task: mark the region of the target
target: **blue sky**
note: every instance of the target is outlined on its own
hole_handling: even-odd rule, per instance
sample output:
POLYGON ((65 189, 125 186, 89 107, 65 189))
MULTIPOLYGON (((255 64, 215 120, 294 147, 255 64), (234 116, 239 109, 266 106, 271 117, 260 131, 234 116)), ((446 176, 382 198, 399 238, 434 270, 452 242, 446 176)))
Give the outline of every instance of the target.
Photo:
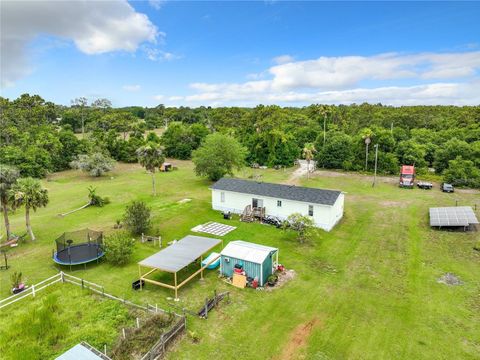
POLYGON ((270 2, 184 2, 166 1, 52 2, 2 2, 2 96, 12 98, 26 92, 39 94, 48 100, 67 105, 74 97, 85 96, 90 99, 107 96, 117 106, 137 105, 154 106, 158 104, 194 106, 215 106, 230 105, 253 106, 259 103, 276 103, 282 105, 306 105, 312 103, 380 102, 395 105, 422 104, 480 104, 480 3, 472 2, 270 2))

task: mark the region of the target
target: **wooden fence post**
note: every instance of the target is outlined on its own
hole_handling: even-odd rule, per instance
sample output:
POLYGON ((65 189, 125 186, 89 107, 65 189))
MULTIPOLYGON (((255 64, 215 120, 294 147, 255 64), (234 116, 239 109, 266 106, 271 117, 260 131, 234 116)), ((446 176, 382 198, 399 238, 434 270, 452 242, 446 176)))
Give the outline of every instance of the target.
POLYGON ((35 285, 33 285, 31 286, 32 290, 32 296, 35 297, 35 285))

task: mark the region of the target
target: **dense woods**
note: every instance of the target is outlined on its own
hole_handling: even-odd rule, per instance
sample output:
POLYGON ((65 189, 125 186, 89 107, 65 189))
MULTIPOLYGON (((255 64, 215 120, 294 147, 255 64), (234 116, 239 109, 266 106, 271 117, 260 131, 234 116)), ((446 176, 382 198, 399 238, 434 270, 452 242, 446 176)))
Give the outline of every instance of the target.
POLYGON ((413 106, 395 107, 367 104, 343 106, 314 105, 298 108, 260 105, 254 108, 223 107, 171 108, 160 105, 154 108, 133 107, 113 108, 107 99, 99 99, 91 103, 84 99, 77 99, 68 107, 47 102, 39 96, 25 94, 14 100, 0 98, 0 163, 12 165, 18 168, 22 176, 43 177, 50 172, 68 169, 80 155, 101 153, 118 161, 138 162, 136 150, 148 143, 161 144, 165 156, 188 160, 209 133, 219 132, 234 137, 246 148, 248 163, 269 166, 291 166, 302 154, 305 144, 313 144, 315 150, 314 157, 320 167, 358 171, 372 171, 374 162, 374 146, 378 144, 378 168, 380 173, 397 175, 400 164, 415 164, 419 172, 434 171, 456 185, 480 187, 480 106, 413 106), (167 127, 161 137, 149 130, 167 127))

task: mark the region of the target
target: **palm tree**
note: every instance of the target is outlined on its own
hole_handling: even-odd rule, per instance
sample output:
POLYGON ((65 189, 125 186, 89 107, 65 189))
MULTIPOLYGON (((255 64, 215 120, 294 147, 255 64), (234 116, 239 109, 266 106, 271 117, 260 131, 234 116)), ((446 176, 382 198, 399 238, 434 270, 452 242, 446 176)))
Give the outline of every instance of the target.
POLYGON ((30 217, 30 209, 36 210, 40 207, 44 207, 49 203, 48 190, 44 188, 39 180, 30 177, 18 179, 17 181, 12 187, 10 191, 10 197, 14 208, 25 207, 25 212, 26 228, 32 241, 36 239, 31 226, 30 217))
POLYGON ((316 150, 313 143, 306 143, 304 146, 303 151, 303 155, 304 157, 307 161, 307 179, 309 178, 310 168, 310 163, 313 158, 313 157, 316 152, 316 150))
POLYGON ((165 160, 162 150, 158 144, 150 142, 144 146, 140 147, 136 152, 139 163, 148 171, 151 173, 152 179, 152 188, 153 196, 156 196, 155 173, 156 169, 161 167, 165 160))
POLYGON ((7 238, 7 242, 11 236, 10 225, 8 215, 9 193, 12 186, 16 182, 20 175, 18 170, 16 168, 6 165, 0 164, 0 201, 3 213, 7 238))
POLYGON ((323 145, 325 145, 326 139, 326 124, 327 116, 329 116, 330 115, 332 110, 330 106, 328 105, 320 105, 319 107, 318 105, 318 110, 319 114, 323 116, 323 145))

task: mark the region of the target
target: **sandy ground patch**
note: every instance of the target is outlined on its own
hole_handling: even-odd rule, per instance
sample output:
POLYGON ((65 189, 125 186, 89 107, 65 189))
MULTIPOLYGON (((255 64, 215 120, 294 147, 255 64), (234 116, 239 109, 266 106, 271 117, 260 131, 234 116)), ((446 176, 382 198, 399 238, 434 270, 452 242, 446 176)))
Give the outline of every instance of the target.
POLYGON ((303 167, 300 167, 294 171, 290 176, 286 183, 290 185, 298 185, 299 183, 299 179, 307 175, 307 169, 303 167))
MULTIPOLYGON (((369 174, 362 174, 353 172, 349 172, 330 170, 316 170, 313 174, 314 177, 344 177, 355 178, 367 181, 373 181, 373 175, 369 174)), ((394 184, 398 183, 398 177, 394 176, 389 177, 389 176, 377 176, 377 181, 384 183, 394 184)))
POLYGON ((480 190, 474 189, 457 189, 455 190, 459 193, 466 194, 480 194, 480 190))
POLYGON ((307 345, 309 337, 314 328, 320 325, 320 321, 316 318, 315 318, 305 323, 301 324, 291 333, 290 338, 287 344, 285 345, 279 360, 291 360, 299 358, 298 351, 307 345))
POLYGON ((379 202, 380 205, 386 207, 390 207, 403 208, 409 205, 410 202, 406 201, 386 201, 388 200, 379 202))
POLYGON ((283 286, 286 283, 295 278, 296 274, 295 270, 291 269, 288 269, 278 274, 278 280, 274 287, 268 286, 266 286, 265 289, 267 291, 272 291, 283 286))

